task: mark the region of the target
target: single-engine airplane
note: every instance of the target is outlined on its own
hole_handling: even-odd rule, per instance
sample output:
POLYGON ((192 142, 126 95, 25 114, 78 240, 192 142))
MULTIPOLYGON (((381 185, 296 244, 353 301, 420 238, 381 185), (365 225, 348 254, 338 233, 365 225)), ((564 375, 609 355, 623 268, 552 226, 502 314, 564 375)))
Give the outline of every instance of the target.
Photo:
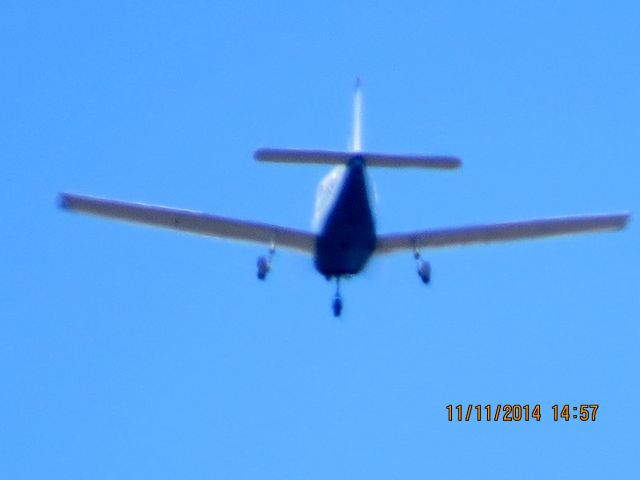
POLYGON ((316 231, 302 231, 274 225, 240 220, 191 211, 137 203, 132 203, 67 193, 60 193, 59 203, 62 208, 85 213, 216 237, 259 243, 269 246, 268 254, 257 258, 257 277, 263 281, 271 268, 273 254, 279 246, 314 256, 315 268, 329 280, 336 279, 336 291, 332 304, 333 315, 340 316, 343 306, 339 280, 360 273, 372 256, 403 250, 412 252, 416 262, 418 275, 425 284, 430 282, 431 265, 421 257, 420 249, 484 242, 504 241, 588 232, 610 231, 624 228, 630 216, 626 213, 569 216, 503 223, 380 234, 376 231, 366 167, 457 169, 462 163, 457 157, 425 155, 403 155, 374 153, 362 150, 362 94, 358 79, 354 99, 354 114, 352 144, 349 151, 282 149, 263 148, 256 151, 254 156, 257 161, 335 165, 318 187, 314 220, 316 231))

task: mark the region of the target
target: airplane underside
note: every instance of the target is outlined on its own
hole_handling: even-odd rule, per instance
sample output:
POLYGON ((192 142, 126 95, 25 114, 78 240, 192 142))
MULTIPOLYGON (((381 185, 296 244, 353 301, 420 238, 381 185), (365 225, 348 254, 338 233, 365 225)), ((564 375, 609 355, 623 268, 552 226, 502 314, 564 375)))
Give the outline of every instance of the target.
POLYGON ((374 222, 369 200, 364 169, 364 160, 357 156, 350 160, 341 192, 326 220, 324 227, 316 240, 315 251, 315 265, 317 270, 327 278, 356 274, 362 270, 373 253, 376 247, 376 238, 374 222))

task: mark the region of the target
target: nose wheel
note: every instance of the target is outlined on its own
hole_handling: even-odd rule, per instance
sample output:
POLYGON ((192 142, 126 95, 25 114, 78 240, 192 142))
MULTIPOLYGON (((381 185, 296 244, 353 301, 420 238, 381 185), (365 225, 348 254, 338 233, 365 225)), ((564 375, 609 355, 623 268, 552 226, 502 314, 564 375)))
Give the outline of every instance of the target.
POLYGON ((343 303, 342 298, 340 294, 340 277, 336 277, 336 292, 334 298, 332 302, 332 307, 333 313, 336 318, 340 316, 343 308, 343 303))
POLYGON ((343 304, 342 300, 340 296, 337 296, 333 299, 332 306, 333 313, 335 317, 339 317, 341 314, 343 306, 343 304))

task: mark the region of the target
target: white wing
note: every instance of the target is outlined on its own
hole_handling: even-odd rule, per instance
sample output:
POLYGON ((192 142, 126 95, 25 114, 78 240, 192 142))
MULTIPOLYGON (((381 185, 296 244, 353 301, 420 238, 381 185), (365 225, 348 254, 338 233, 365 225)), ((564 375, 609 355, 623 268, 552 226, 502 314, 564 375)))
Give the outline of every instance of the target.
POLYGON ((425 247, 442 247, 456 245, 525 239, 579 233, 618 230, 624 228, 630 216, 627 212, 620 214, 573 216, 504 223, 418 231, 405 233, 380 235, 377 242, 376 254, 382 254, 404 249, 413 249, 425 247))
POLYGON ((59 196, 59 203, 62 208, 121 220, 174 229, 192 233, 259 243, 288 248, 306 253, 313 254, 315 247, 315 235, 311 233, 267 224, 257 223, 228 218, 197 212, 136 203, 132 203, 64 193, 59 196))
POLYGON ((401 155, 364 152, 348 152, 320 150, 276 149, 265 148, 255 151, 254 158, 259 161, 286 163, 317 164, 345 164, 356 155, 363 157, 367 166, 374 167, 411 167, 445 169, 454 169, 460 167, 461 162, 457 157, 433 155, 401 155))

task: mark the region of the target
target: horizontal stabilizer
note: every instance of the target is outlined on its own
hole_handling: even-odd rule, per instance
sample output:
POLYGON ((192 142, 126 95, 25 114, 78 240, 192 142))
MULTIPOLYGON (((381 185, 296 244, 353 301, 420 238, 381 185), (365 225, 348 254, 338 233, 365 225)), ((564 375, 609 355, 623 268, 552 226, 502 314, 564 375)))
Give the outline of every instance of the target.
POLYGON ((186 210, 180 210, 171 208, 135 203, 131 203, 63 193, 59 197, 59 205, 65 209, 133 222, 222 238, 227 238, 288 248, 310 254, 314 253, 315 245, 315 235, 311 233, 272 225, 245 221, 186 210))
POLYGON ((363 157, 367 166, 386 167, 391 167, 395 168, 404 167, 433 168, 440 169, 454 169, 460 167, 461 162, 457 157, 433 155, 400 155, 365 152, 350 152, 319 150, 281 149, 274 149, 264 148, 256 151, 254 155, 256 160, 269 162, 311 164, 347 164, 349 160, 355 156, 363 157))
POLYGON ((505 223, 429 230, 378 236, 376 254, 390 253, 399 250, 412 250, 425 247, 443 247, 457 245, 526 239, 588 232, 609 231, 623 229, 626 225, 630 216, 626 213, 618 214, 571 216, 505 223))

